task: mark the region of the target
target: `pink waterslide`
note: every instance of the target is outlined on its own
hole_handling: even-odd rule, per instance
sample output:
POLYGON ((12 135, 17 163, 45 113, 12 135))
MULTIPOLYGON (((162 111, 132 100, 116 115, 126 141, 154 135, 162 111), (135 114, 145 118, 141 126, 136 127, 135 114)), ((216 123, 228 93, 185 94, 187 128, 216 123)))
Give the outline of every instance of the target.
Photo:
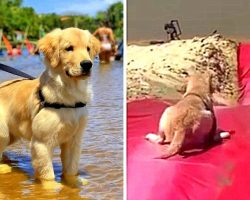
POLYGON ((215 107, 215 111, 219 129, 235 132, 230 139, 226 140, 221 144, 218 144, 205 151, 194 155, 186 156, 177 155, 168 159, 156 159, 162 146, 150 143, 144 139, 145 135, 150 132, 156 132, 158 127, 158 122, 163 111, 168 105, 155 100, 145 100, 128 103, 127 122, 127 158, 128 162, 127 167, 127 199, 130 200, 237 200, 250 200, 250 44, 240 44, 238 51, 238 74, 240 82, 241 92, 239 101, 240 105, 233 107, 215 107))

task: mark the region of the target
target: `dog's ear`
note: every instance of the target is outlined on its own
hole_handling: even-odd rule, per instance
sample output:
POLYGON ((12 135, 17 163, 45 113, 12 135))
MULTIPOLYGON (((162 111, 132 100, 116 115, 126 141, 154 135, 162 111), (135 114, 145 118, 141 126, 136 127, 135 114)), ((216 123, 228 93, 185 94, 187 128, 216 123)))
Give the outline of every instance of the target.
POLYGON ((95 56, 99 54, 100 50, 100 42, 96 37, 91 34, 90 39, 90 50, 91 48, 90 52, 90 56, 93 60, 95 57, 95 56))
POLYGON ((51 32, 47 34, 41 39, 38 42, 38 48, 44 55, 49 62, 52 67, 57 67, 59 63, 60 59, 59 46, 60 39, 62 30, 60 29, 56 29, 51 32))
POLYGON ((181 93, 184 94, 186 92, 187 86, 189 79, 190 76, 187 71, 185 71, 181 73, 180 76, 182 79, 182 84, 178 86, 177 86, 176 90, 181 93))

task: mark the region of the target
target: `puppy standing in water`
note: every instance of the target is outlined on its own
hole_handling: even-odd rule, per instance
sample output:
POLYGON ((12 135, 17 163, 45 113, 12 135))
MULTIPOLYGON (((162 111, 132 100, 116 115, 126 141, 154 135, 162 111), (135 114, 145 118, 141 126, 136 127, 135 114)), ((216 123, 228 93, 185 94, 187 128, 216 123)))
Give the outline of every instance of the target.
POLYGON ((170 144, 161 156, 161 158, 166 158, 170 157, 174 155, 180 151, 183 145, 185 139, 188 135, 192 137, 192 135, 196 134, 200 134, 207 135, 206 139, 208 143, 213 142, 216 131, 216 121, 213 109, 211 80, 210 75, 204 74, 195 74, 189 77, 188 76, 188 81, 186 91, 182 99, 178 103, 173 106, 167 108, 163 113, 160 120, 159 126, 158 135, 148 134, 145 138, 157 143, 170 143, 170 144))
MULTIPOLYGON (((63 178, 68 183, 75 186, 81 183, 77 176, 78 172, 78 165, 80 157, 80 147, 83 130, 86 126, 87 114, 86 108, 91 96, 91 90, 88 81, 95 56, 99 53, 100 46, 99 41, 86 30, 82 30, 75 28, 62 29, 57 29, 48 34, 38 42, 38 47, 45 57, 45 62, 46 69, 38 79, 32 80, 17 80, 5 82, 0 85, 0 159, 5 148, 20 138, 24 138, 31 141, 32 162, 34 169, 36 178, 40 180, 44 186, 54 188, 61 185, 54 181, 55 177, 52 164, 52 157, 53 151, 56 146, 60 146, 61 150, 61 157, 63 168, 63 178)), ((0 164, 0 172, 8 171, 8 166, 4 164, 0 164)))
POLYGON ((100 53, 99 54, 99 58, 101 63, 110 63, 111 59, 111 58, 116 52, 115 42, 114 35, 112 29, 104 26, 97 29, 93 34, 93 35, 97 37, 101 43, 100 53))

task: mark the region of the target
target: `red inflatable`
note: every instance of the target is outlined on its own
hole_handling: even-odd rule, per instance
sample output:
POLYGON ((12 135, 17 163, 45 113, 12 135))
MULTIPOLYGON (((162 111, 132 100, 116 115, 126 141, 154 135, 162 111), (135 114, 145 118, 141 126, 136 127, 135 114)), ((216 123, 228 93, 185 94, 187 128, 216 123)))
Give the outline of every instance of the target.
POLYGON ((154 159, 159 155, 160 145, 153 144, 145 140, 144 137, 148 132, 157 132, 159 118, 167 105, 161 102, 152 100, 145 100, 128 103, 127 138, 127 199, 130 200, 237 200, 250 200, 250 44, 242 44, 239 46, 238 61, 239 66, 238 68, 241 90, 240 101, 240 105, 231 108, 225 107, 215 107, 215 110, 219 128, 225 130, 234 132, 230 139, 225 141, 221 144, 216 145, 206 151, 191 156, 185 157, 179 155, 166 159, 154 159))

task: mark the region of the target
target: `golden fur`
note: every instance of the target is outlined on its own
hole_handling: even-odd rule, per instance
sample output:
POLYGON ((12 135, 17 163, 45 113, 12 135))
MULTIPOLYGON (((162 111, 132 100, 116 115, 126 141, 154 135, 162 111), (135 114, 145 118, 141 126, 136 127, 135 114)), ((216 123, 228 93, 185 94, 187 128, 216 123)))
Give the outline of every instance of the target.
MULTIPOLYGON (((189 77, 186 90, 183 99, 173 106, 167 108, 163 113, 160 120, 159 127, 159 132, 162 141, 163 140, 166 142, 170 142, 170 146, 169 146, 161 157, 166 158, 172 156, 180 151, 186 135, 187 131, 194 133, 197 128, 199 127, 201 120, 205 117, 212 122, 213 118, 213 108, 212 104, 211 95, 212 90, 210 76, 202 74, 196 74, 189 77)), ((208 128, 207 132, 211 131, 211 127, 206 127, 208 128)))
POLYGON ((41 107, 38 95, 38 90, 41 90, 46 101, 52 103, 56 102, 67 105, 73 105, 77 102, 89 103, 91 96, 91 89, 88 83, 88 79, 90 74, 83 70, 80 64, 81 60, 92 62, 99 51, 100 46, 99 41, 86 30, 82 30, 75 28, 68 28, 63 30, 57 29, 46 35, 38 42, 38 47, 45 57, 45 62, 46 69, 39 78, 32 80, 23 80, 6 82, 0 85, 0 159, 5 148, 13 142, 20 138, 24 138, 31 141, 32 162, 35 172, 36 177, 43 182, 50 182, 58 185, 54 180, 55 177, 52 164, 52 154, 55 147, 60 145, 61 149, 61 156, 63 168, 63 177, 68 180, 73 184, 78 184, 78 180, 76 176, 78 172, 78 164, 80 156, 80 147, 83 130, 86 125, 87 115, 86 107, 80 108, 64 108, 58 109, 47 107, 41 107))

